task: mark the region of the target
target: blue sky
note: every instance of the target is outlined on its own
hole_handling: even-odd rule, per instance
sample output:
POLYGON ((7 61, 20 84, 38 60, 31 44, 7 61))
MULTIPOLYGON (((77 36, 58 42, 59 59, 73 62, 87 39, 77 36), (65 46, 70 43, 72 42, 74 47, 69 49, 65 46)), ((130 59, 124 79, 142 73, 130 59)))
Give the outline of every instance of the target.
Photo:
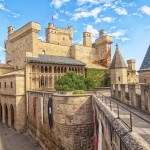
POLYGON ((16 30, 24 25, 30 21, 34 21, 40 23, 42 26, 42 30, 39 34, 40 39, 45 39, 45 29, 50 21, 52 23, 52 16, 54 16, 53 24, 58 27, 66 28, 69 26, 73 26, 74 32, 74 37, 73 42, 77 44, 82 44, 82 34, 84 31, 88 31, 92 33, 92 38, 93 40, 98 37, 98 30, 105 29, 106 34, 113 35, 112 54, 113 56, 115 49, 115 44, 118 43, 121 51, 125 60, 131 59, 132 58, 137 60, 137 69, 139 69, 141 63, 150 43, 150 0, 94 0, 12 0, 0 0, 0 59, 5 63, 5 55, 4 42, 7 38, 7 29, 10 25, 14 26, 16 30))

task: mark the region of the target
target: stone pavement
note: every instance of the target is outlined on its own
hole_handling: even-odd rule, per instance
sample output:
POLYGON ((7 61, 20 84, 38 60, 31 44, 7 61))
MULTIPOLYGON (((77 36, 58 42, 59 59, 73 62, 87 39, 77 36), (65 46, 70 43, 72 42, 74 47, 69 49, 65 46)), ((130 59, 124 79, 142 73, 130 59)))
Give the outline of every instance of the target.
POLYGON ((9 128, 6 126, 4 126, 0 124, 0 150, 42 150, 41 146, 33 140, 29 134, 30 133, 24 132, 25 133, 18 131, 14 131, 14 129, 10 128, 9 128))
MULTIPOLYGON (((143 112, 139 110, 137 110, 128 106, 127 105, 120 102, 112 98, 111 99, 113 100, 111 104, 112 108, 112 113, 115 114, 116 118, 118 116, 118 112, 117 105, 116 106, 115 102, 119 104, 120 105, 119 108, 119 117, 126 123, 130 126, 130 115, 129 111, 135 113, 131 115, 133 116, 132 117, 132 121, 133 133, 137 134, 138 135, 150 146, 150 124, 145 121, 141 119, 142 117, 143 118, 148 121, 150 122, 150 115, 143 112), (138 117, 135 115, 134 114, 136 114, 141 117, 140 119, 139 117, 138 117), (129 110, 128 112, 126 109, 128 109, 129 110), (126 108, 125 110, 124 108, 125 108, 126 108), (122 107, 121 107, 122 106, 124 106, 122 107)), ((109 107, 110 110, 110 105, 109 100, 106 99, 107 107, 109 107)), ((102 102, 105 103, 105 101, 102 102)))

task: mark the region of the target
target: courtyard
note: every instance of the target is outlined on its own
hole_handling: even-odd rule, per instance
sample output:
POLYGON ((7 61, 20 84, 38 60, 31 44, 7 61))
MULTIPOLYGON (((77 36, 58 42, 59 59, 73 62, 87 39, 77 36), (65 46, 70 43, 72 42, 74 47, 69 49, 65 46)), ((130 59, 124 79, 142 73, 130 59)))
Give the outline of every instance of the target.
POLYGON ((13 130, 15 129, 9 128, 6 126, 0 124, 0 150, 42 150, 41 146, 35 141, 32 138, 29 134, 29 133, 22 131, 17 131, 13 130))

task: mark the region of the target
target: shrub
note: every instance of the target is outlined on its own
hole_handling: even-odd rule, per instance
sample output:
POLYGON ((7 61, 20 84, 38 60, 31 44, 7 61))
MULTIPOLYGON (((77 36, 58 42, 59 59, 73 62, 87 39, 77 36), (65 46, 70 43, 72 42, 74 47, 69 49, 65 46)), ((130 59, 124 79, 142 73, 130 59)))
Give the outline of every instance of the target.
POLYGON ((85 78, 81 75, 79 75, 72 71, 68 72, 59 79, 56 81, 55 82, 55 89, 58 91, 67 91, 82 90, 90 90, 94 88, 94 83, 92 79, 90 78, 85 78))
POLYGON ((72 93, 75 94, 84 94, 87 93, 83 90, 76 90, 72 93))

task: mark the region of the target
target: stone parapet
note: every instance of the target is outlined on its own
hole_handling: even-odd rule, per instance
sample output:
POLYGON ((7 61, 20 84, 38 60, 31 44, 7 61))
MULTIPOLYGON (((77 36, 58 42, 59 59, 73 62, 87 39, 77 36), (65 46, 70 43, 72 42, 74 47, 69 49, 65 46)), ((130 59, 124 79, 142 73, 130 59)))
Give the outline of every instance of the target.
POLYGON ((114 84, 116 85, 112 85, 111 92, 111 96, 116 99, 137 109, 139 109, 145 112, 150 114, 150 85, 148 84, 120 84, 122 85, 118 84, 114 84))
POLYGON ((45 147, 52 150, 59 150, 63 149, 68 150, 92 150, 94 149, 93 142, 93 123, 92 102, 91 95, 73 95, 55 94, 43 92, 36 92, 32 91, 28 93, 29 98, 28 103, 28 116, 29 130, 33 137, 39 140, 42 144, 45 147), (50 96, 52 99, 52 109, 53 127, 51 128, 49 127, 48 114, 48 100, 50 96), (34 97, 36 100, 36 107, 35 112, 36 110, 36 116, 34 116, 33 109, 33 101, 34 97), (41 97, 43 97, 43 122, 42 124, 41 107, 41 97))

